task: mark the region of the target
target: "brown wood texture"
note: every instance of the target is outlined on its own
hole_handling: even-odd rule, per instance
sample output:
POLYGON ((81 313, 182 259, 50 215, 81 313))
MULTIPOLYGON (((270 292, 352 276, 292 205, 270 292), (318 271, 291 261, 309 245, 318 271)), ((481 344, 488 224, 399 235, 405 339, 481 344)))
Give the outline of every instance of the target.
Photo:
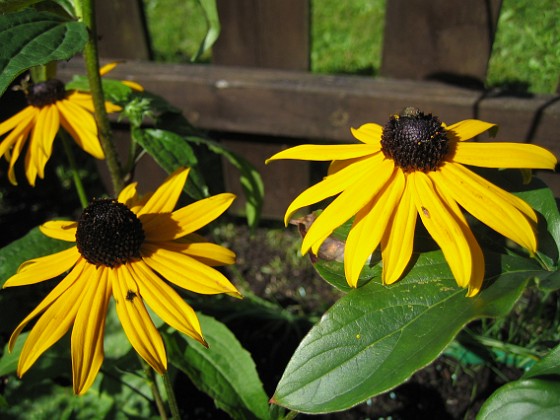
POLYGON ((98 45, 100 57, 110 57, 114 59, 133 59, 146 60, 151 58, 151 52, 141 0, 96 0, 96 23, 99 40, 98 45))
POLYGON ((482 85, 485 78, 502 0, 457 1, 443 0, 387 0, 381 75, 388 77, 414 79, 432 79, 482 85))
MULTIPOLYGON (((310 65, 309 34, 309 0, 217 0, 222 29, 219 38, 213 48, 212 55, 214 64, 277 69, 308 70, 310 65)), ((280 150, 280 145, 268 144, 265 138, 260 139, 260 143, 236 141, 223 137, 222 141, 226 147, 250 161, 262 176, 266 188, 261 216, 266 218, 281 219, 285 210, 296 195, 309 185, 309 165, 306 161, 296 165, 291 162, 280 162, 274 165, 264 166, 265 159, 280 150)), ((230 210, 237 214, 243 214, 245 207, 238 171, 224 159, 223 168, 226 188, 238 196, 230 210)))

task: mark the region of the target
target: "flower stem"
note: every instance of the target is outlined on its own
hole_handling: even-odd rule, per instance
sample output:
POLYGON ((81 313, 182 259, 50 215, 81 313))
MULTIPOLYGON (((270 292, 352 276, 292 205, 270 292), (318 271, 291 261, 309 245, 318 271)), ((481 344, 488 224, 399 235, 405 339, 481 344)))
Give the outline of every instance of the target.
POLYGON ((151 367, 138 355, 138 358, 144 371, 152 393, 156 405, 161 419, 166 420, 168 419, 162 397, 159 391, 154 373, 151 367))
POLYGON ((64 149, 66 155, 69 163, 72 174, 73 180, 82 208, 87 208, 89 201, 79 174, 78 170, 72 149, 68 134, 64 130, 60 130, 60 135, 64 149))
POLYGON ((94 107, 100 142, 105 153, 106 161, 113 185, 114 193, 117 194, 121 191, 124 185, 121 167, 111 135, 111 128, 105 106, 104 94, 102 89, 101 78, 99 72, 99 60, 98 55, 94 0, 84 0, 81 2, 82 10, 82 19, 88 29, 89 37, 84 49, 84 55, 88 79, 94 107))
POLYGON ((168 403, 170 407, 172 418, 174 420, 180 420, 180 415, 179 410, 175 396, 174 390, 169 377, 168 372, 163 373, 163 379, 168 399, 168 403))

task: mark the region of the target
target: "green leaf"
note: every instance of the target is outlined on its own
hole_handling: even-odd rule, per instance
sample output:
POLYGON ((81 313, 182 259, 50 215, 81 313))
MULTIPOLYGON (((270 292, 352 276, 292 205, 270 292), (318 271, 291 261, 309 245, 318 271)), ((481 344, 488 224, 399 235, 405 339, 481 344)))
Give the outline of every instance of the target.
POLYGON ((529 378, 540 377, 550 375, 556 375, 560 378, 560 345, 558 345, 553 349, 544 357, 529 370, 523 375, 523 378, 529 378))
POLYGON ((252 164, 242 157, 232 152, 218 143, 201 137, 191 136, 186 136, 186 139, 196 144, 205 144, 212 152, 222 156, 230 162, 235 167, 240 171, 240 180, 246 199, 246 216, 249 226, 254 228, 259 224, 260 217, 264 196, 264 185, 261 177, 259 173, 252 164))
MULTIPOLYGON (((104 92, 105 100, 113 103, 120 104, 127 101, 133 91, 133 89, 119 81, 114 79, 102 78, 102 87, 104 92)), ((80 75, 75 75, 70 82, 65 85, 66 90, 76 90, 84 92, 90 92, 89 82, 86 76, 80 75)))
MULTIPOLYGON (((195 386, 212 397, 217 407, 225 411, 234 419, 270 419, 268 408, 268 399, 258 375, 253 361, 250 355, 240 344, 232 333, 225 325, 210 317, 198 314, 205 337, 209 345, 209 349, 204 347, 194 340, 178 333, 174 333, 166 337, 166 346, 168 350, 170 363, 188 375, 195 386)), ((181 394, 176 396, 181 399, 181 394)))
POLYGON ((0 286, 3 286, 4 282, 17 271, 18 267, 24 262, 31 259, 51 254, 70 248, 75 244, 50 238, 42 234, 37 226, 23 237, 0 249, 0 286))
POLYGON ((542 420, 551 419, 558 419, 558 413, 560 413, 560 381, 537 379, 526 379, 512 382, 498 389, 485 403, 482 407, 477 417, 478 420, 491 419, 507 419, 511 420, 520 419, 537 419, 542 420))
POLYGON ((401 384, 416 371, 430 363, 444 350, 466 323, 476 318, 501 316, 508 313, 531 277, 540 272, 537 265, 531 260, 519 257, 502 255, 486 255, 487 270, 498 269, 504 274, 490 274, 484 289, 475 298, 465 298, 466 290, 458 288, 440 251, 420 255, 415 265, 405 278, 390 286, 382 286, 378 280, 371 281, 363 287, 353 290, 341 299, 324 315, 303 340, 290 361, 279 383, 273 398, 274 402, 289 409, 313 414, 344 410, 401 384))
POLYGON ((188 141, 183 137, 172 132, 158 129, 132 129, 132 136, 133 140, 139 143, 142 148, 166 171, 170 173, 180 167, 190 167, 191 171, 189 175, 185 190, 193 199, 200 199, 208 196, 208 190, 200 174, 196 168, 198 161, 194 152, 188 141))
POLYGON ((73 21, 67 21, 55 14, 47 12, 37 12, 30 9, 19 12, 0 16, 0 44, 2 48, 0 55, 0 95, 4 92, 11 82, 20 74, 31 67, 46 64, 52 61, 69 59, 82 50, 87 40, 87 31, 84 23, 73 21))
POLYGON ((221 29, 216 1, 217 0, 198 0, 199 3, 204 11, 205 16, 208 27, 207 32, 196 54, 191 59, 192 62, 197 61, 204 52, 211 48, 219 36, 221 29))
POLYGON ((4 376, 10 374, 12 374, 16 372, 18 362, 21 351, 29 333, 30 332, 26 331, 19 336, 13 348, 12 352, 9 352, 8 343, 4 348, 2 357, 0 359, 0 376, 4 376))

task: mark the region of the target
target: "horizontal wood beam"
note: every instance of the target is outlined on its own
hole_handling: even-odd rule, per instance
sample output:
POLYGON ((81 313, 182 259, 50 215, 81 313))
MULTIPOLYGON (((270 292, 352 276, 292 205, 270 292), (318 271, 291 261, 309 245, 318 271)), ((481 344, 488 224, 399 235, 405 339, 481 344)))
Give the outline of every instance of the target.
MULTIPOLYGON (((369 122, 385 123, 390 115, 407 106, 414 106, 439 116, 441 120, 450 123, 469 118, 477 118, 498 124, 501 128, 496 139, 502 141, 527 142, 543 145, 560 157, 560 143, 557 138, 560 131, 560 95, 512 96, 466 89, 437 82, 387 79, 358 76, 341 76, 319 75, 298 71, 261 69, 210 65, 184 65, 147 62, 128 62, 120 65, 110 74, 111 78, 136 80, 147 89, 158 94, 183 111, 187 118, 198 127, 209 130, 286 137, 316 141, 353 141, 349 128, 369 122)), ((83 73, 83 63, 78 60, 60 64, 60 76, 65 79, 76 73, 83 73)))

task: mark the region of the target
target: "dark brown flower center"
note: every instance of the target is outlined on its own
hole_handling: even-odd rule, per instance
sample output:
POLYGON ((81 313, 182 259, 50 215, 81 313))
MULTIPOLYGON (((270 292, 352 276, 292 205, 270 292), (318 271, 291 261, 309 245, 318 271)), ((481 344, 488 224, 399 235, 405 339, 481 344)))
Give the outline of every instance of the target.
POLYGON ((400 115, 394 115, 384 127, 381 141, 382 151, 386 157, 394 160, 395 164, 406 172, 419 171, 426 172, 436 170, 443 162, 449 150, 449 143, 445 129, 437 117, 430 114, 426 114, 411 106, 403 110, 400 115))
POLYGON ((88 262, 97 266, 102 265, 109 267, 114 267, 140 258, 140 248, 145 238, 142 224, 136 215, 125 205, 113 199, 94 200, 83 212, 77 224, 76 241, 79 252, 88 262))
POLYGON ((44 82, 34 84, 28 87, 27 98, 28 104, 40 108, 65 98, 66 92, 64 84, 59 80, 55 79, 51 79, 44 82))

